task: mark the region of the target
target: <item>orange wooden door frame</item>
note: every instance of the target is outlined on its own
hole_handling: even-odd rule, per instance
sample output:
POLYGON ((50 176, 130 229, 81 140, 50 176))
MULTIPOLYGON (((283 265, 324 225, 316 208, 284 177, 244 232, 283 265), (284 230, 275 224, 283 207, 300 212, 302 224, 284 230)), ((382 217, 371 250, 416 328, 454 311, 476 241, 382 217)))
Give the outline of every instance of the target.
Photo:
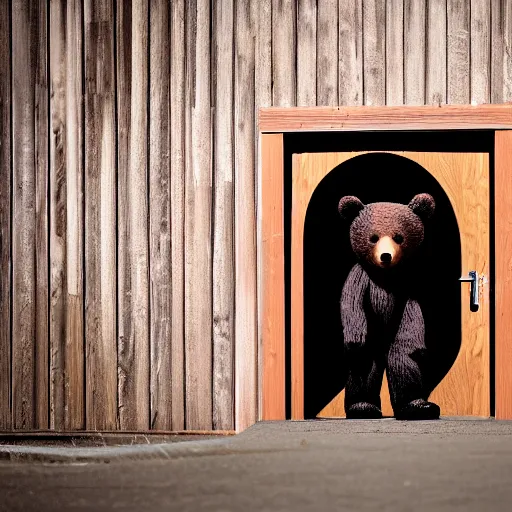
MULTIPOLYGON (((493 286, 495 313, 494 343, 495 365, 495 419, 512 419, 512 306, 512 267, 509 256, 512 252, 512 222, 508 219, 512 211, 512 104, 499 105, 423 107, 366 107, 332 108, 317 107, 305 108, 261 108, 259 117, 260 139, 260 200, 258 206, 259 267, 258 272, 260 354, 259 359, 259 420, 285 419, 285 315, 284 292, 285 273, 284 262, 284 156, 283 132, 315 131, 458 130, 485 129, 495 131, 494 164, 494 245, 495 253, 493 286)), ((243 379, 244 375, 237 375, 236 379, 243 379)))

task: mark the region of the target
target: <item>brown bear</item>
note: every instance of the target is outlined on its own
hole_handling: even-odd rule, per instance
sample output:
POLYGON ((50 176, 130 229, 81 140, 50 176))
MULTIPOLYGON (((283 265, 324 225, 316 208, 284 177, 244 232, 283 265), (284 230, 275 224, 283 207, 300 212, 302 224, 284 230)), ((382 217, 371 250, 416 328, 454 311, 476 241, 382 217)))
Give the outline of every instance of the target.
POLYGON ((348 366, 348 377, 345 390, 345 409, 347 418, 358 419, 377 419, 382 417, 380 395, 384 368, 387 374, 391 401, 396 420, 438 419, 440 414, 440 406, 427 401, 428 395, 425 385, 425 327, 422 312, 414 293, 421 270, 414 267, 414 255, 424 240, 424 223, 434 214, 435 204, 433 197, 428 194, 417 194, 408 205, 385 202, 364 205, 356 196, 341 197, 338 207, 341 217, 350 224, 350 242, 358 261, 351 270, 344 284, 341 297, 341 315, 344 343, 348 366))

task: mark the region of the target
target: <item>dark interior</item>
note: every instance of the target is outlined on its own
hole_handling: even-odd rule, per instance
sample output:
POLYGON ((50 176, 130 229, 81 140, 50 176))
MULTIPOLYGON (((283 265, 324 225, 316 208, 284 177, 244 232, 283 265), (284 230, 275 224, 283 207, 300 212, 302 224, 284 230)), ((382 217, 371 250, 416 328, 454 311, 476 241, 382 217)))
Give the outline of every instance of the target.
MULTIPOLYGON (((461 342, 461 307, 469 306, 460 302, 461 285, 457 280, 467 269, 461 269, 460 238, 456 218, 446 193, 429 172, 414 162, 400 156, 377 152, 351 159, 332 170, 322 181, 314 192, 307 211, 304 236, 304 344, 305 418, 313 418, 345 387, 346 369, 343 359, 343 343, 339 309, 339 300, 344 280, 356 260, 351 250, 348 230, 339 219, 337 204, 342 195, 356 195, 365 203, 384 201, 408 203, 416 193, 426 192, 432 194, 436 201, 436 214, 426 228, 425 239, 417 260, 417 285, 426 326, 426 339, 429 355, 429 388, 433 389, 447 373, 456 358, 461 342)), ((446 147, 447 135, 440 132, 420 133, 405 132, 401 134, 351 134, 342 138, 340 134, 327 134, 314 145, 313 140, 305 141, 304 134, 287 136, 296 138, 295 142, 285 140, 285 152, 290 155, 287 172, 291 172, 290 160, 293 153, 333 151, 384 150, 491 152, 493 139, 485 132, 465 133, 465 139, 454 137, 451 147, 446 147)), ((290 260, 289 256, 290 226, 287 221, 286 260, 288 281, 287 286, 287 371, 290 372, 289 357, 290 320, 289 299, 290 260)), ((287 210, 291 204, 291 181, 285 177, 287 210)), ((290 387, 288 378, 287 402, 289 418, 290 387)))

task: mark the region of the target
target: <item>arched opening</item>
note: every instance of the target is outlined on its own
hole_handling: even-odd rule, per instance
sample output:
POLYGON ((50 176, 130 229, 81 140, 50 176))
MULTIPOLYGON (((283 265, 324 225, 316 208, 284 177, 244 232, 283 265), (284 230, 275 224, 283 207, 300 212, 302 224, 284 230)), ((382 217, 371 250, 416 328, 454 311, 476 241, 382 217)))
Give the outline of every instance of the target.
POLYGON ((455 361, 461 344, 461 289, 458 280, 461 274, 461 245, 456 216, 446 193, 434 177, 420 165, 406 158, 386 153, 368 153, 347 161, 332 170, 320 183, 313 194, 307 210, 304 231, 304 409, 306 418, 313 418, 345 387, 346 369, 343 358, 343 343, 339 307, 339 299, 345 278, 356 260, 351 248, 348 231, 339 218, 336 205, 342 195, 355 195, 365 203, 387 201, 407 204, 416 193, 428 192, 436 199, 436 214, 426 227, 424 243, 417 255, 417 289, 425 320, 429 362, 428 385, 431 390, 441 381, 455 361))

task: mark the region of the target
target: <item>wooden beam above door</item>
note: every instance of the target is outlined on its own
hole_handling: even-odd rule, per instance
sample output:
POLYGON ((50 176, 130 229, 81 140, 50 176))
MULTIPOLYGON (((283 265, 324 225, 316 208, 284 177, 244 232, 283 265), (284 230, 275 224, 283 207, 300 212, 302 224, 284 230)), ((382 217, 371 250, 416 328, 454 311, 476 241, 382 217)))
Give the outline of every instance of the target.
POLYGON ((318 131, 379 131, 402 130, 439 130, 472 129, 489 130, 512 129, 512 103, 497 105, 486 104, 480 105, 411 106, 360 107, 305 107, 285 108, 275 107, 261 108, 259 114, 259 131, 264 132, 318 131))

